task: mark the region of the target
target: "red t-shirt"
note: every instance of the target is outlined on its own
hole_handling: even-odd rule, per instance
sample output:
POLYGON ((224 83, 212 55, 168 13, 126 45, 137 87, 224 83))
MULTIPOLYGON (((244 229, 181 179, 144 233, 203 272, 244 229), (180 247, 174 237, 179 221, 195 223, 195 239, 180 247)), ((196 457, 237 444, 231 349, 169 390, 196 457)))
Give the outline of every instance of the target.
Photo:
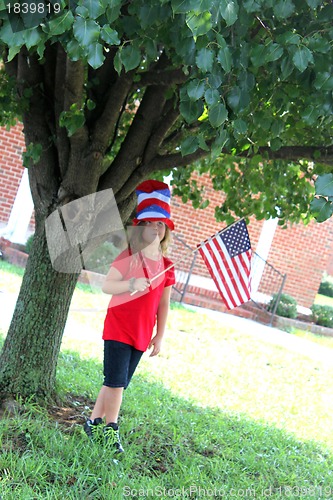
MULTIPOLYGON (((176 281, 173 267, 151 282, 151 286, 143 292, 136 292, 132 297, 129 291, 121 294, 113 295, 110 301, 104 323, 103 340, 115 340, 128 344, 141 351, 146 351, 150 342, 155 324, 157 311, 164 288, 173 285, 176 281)), ((127 249, 116 258, 112 265, 115 268, 120 272, 124 280, 128 280, 133 277, 137 278, 144 277, 151 279, 165 269, 169 267, 172 263, 168 258, 164 257, 158 261, 140 257, 141 254, 130 255, 127 249)))

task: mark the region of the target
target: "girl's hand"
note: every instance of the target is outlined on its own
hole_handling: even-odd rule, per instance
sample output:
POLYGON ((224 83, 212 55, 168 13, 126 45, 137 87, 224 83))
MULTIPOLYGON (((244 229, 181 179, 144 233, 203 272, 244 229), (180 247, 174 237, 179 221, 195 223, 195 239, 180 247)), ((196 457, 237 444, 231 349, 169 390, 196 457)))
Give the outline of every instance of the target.
POLYGON ((155 336, 151 341, 149 345, 149 349, 153 348, 152 352, 150 354, 150 358, 159 354, 161 349, 162 339, 157 336, 155 336))
POLYGON ((146 290, 150 285, 150 281, 148 279, 144 278, 136 278, 133 285, 134 290, 138 292, 142 292, 146 290))

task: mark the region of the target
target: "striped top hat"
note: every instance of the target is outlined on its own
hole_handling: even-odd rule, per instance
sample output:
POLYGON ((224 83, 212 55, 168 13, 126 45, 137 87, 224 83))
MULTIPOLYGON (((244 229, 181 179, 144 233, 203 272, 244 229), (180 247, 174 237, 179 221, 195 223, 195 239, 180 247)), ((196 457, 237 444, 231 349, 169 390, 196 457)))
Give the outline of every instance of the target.
POLYGON ((170 217, 170 190, 168 184, 155 180, 148 180, 143 182, 136 188, 136 192, 138 199, 138 203, 136 217, 133 221, 134 226, 138 224, 142 221, 162 221, 172 230, 174 229, 174 225, 170 217))

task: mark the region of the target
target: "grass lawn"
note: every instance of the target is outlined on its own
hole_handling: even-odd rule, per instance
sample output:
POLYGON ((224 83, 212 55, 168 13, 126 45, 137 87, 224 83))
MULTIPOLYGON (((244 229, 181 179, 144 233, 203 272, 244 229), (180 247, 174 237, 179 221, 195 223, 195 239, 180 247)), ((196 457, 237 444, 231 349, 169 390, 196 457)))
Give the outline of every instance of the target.
MULTIPOLYGON (((333 368, 253 337, 245 331, 240 332, 198 312, 192 312, 176 306, 170 312, 167 336, 162 353, 154 359, 145 354, 132 383, 125 393, 120 423, 123 444, 126 450, 125 456, 117 457, 101 446, 88 444, 81 425, 89 412, 101 384, 102 345, 100 338, 104 315, 107 299, 103 294, 87 292, 87 288, 81 287, 75 291, 69 321, 58 365, 58 389, 63 403, 46 410, 33 403, 18 401, 11 410, 4 414, 0 422, 0 494, 3 500, 54 499, 101 499, 189 497, 196 499, 202 497, 296 499, 333 499, 333 439, 332 420, 333 408, 332 385, 333 368)), ((22 279, 1 263, 0 278, 14 292, 22 279)))

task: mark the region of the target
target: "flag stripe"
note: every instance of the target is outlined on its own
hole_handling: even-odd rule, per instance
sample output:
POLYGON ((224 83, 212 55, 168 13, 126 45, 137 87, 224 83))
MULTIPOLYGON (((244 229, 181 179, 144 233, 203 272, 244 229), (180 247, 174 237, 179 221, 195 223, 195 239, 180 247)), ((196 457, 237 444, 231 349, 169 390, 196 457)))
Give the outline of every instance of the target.
POLYGON ((224 285, 221 275, 220 275, 212 254, 206 245, 199 250, 203 257, 206 264, 208 268, 211 272, 212 277, 227 307, 230 309, 236 306, 231 301, 224 285))
POLYGON ((227 308, 231 309, 240 305, 250 300, 250 279, 252 251, 245 222, 241 220, 223 230, 219 233, 197 246, 210 273, 227 308))
POLYGON ((229 298, 233 304, 233 307, 236 307, 238 304, 240 299, 238 291, 233 284, 233 275, 234 271, 232 262, 228 256, 225 252, 226 250, 222 242, 221 245, 220 250, 216 247, 219 242, 213 241, 214 248, 214 252, 217 257, 217 260, 219 264, 219 271, 222 275, 222 279, 224 279, 226 286, 227 293, 229 298), (222 253, 220 252, 222 248, 222 253))

